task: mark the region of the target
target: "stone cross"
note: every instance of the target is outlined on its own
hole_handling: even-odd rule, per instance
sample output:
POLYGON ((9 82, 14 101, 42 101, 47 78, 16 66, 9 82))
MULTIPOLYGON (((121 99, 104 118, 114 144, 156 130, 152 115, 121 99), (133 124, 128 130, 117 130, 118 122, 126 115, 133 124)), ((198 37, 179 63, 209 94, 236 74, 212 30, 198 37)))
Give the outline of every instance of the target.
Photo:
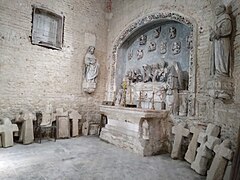
POLYGON ((17 122, 21 122, 22 124, 20 130, 21 128, 20 136, 19 140, 25 144, 29 144, 33 142, 34 138, 33 125, 33 121, 37 119, 36 118, 33 114, 29 112, 23 113, 22 112, 20 113, 16 116, 15 120, 16 124, 17 122))
POLYGON ((83 117, 75 110, 72 110, 70 114, 69 113, 69 118, 72 119, 72 136, 74 137, 79 135, 79 128, 78 124, 79 120, 83 117))
POLYGON ((57 112, 53 115, 56 117, 57 133, 57 138, 69 138, 70 136, 70 124, 68 116, 68 112, 64 112, 63 108, 57 108, 56 111, 57 112))
POLYGON ((215 156, 212 162, 210 169, 207 173, 207 179, 205 180, 212 180, 223 179, 226 166, 228 162, 228 160, 231 160, 233 155, 233 151, 229 149, 230 147, 230 141, 229 139, 225 139, 220 145, 216 145, 214 148, 215 156))
POLYGON ((185 122, 182 126, 182 124, 178 124, 177 126, 173 126, 172 131, 173 134, 175 134, 175 137, 172 151, 171 156, 171 158, 176 159, 180 158, 181 156, 181 146, 183 137, 187 137, 189 134, 189 130, 185 128, 186 126, 185 122))
POLYGON ((201 132, 200 133, 198 138, 198 142, 201 144, 199 148, 197 150, 197 154, 195 160, 192 162, 191 167, 193 169, 198 173, 202 175, 206 175, 208 161, 212 158, 212 150, 215 145, 220 143, 220 139, 217 138, 220 132, 220 127, 212 124, 208 124, 207 129, 205 133, 201 132))
POLYGON ((13 146, 13 132, 17 132, 18 130, 18 128, 16 124, 12 124, 9 118, 5 118, 2 120, 3 124, 1 125, 0 126, 0 132, 2 139, 2 143, 3 147, 8 147, 13 146))
POLYGON ((190 129, 190 131, 193 135, 188 147, 188 149, 185 155, 185 157, 184 157, 187 162, 192 163, 194 161, 197 151, 198 144, 197 139, 198 141, 199 134, 202 130, 202 128, 192 126, 190 129))

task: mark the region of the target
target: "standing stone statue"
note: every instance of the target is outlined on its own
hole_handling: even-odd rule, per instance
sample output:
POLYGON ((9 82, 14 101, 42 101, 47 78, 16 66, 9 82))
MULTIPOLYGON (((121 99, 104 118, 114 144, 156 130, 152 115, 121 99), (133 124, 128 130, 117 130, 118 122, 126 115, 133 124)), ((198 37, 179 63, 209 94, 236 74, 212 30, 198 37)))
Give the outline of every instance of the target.
POLYGON ((90 45, 85 56, 84 62, 85 64, 85 70, 83 86, 83 90, 88 93, 92 93, 96 89, 97 77, 99 73, 99 65, 96 58, 94 54, 95 50, 95 47, 91 46, 90 45))
POLYGON ((226 13, 226 9, 225 5, 221 5, 216 6, 215 13, 217 17, 214 30, 212 27, 210 30, 210 39, 213 43, 212 62, 211 75, 215 75, 216 74, 224 76, 229 76, 230 64, 230 37, 232 30, 231 17, 226 13))

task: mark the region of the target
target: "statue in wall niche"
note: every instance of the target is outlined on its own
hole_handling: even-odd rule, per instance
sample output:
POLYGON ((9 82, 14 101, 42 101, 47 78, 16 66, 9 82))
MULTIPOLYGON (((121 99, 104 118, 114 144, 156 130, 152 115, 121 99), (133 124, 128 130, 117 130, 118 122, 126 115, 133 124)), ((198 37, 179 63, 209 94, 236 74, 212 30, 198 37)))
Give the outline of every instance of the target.
POLYGON ((216 7, 215 12, 215 13, 217 17, 215 25, 215 28, 211 28, 210 31, 210 39, 213 43, 213 47, 212 58, 211 56, 212 62, 211 75, 215 75, 215 74, 224 76, 228 76, 231 74, 229 73, 230 67, 230 37, 232 30, 231 17, 226 13, 226 9, 225 5, 221 4, 216 7))
POLYGON ((133 55, 133 50, 132 49, 128 51, 128 60, 130 61, 132 59, 133 55))
POLYGON ((143 50, 144 49, 140 49, 138 50, 137 51, 137 60, 139 60, 143 58, 143 53, 144 55, 143 50))
POLYGON ((161 31, 161 27, 154 29, 154 37, 157 38, 160 36, 161 31))
POLYGON ((118 92, 115 99, 115 106, 120 106, 122 104, 123 96, 123 91, 124 91, 122 87, 118 90, 118 92))
POLYGON ((156 43, 154 42, 150 42, 148 49, 149 52, 155 51, 156 49, 156 43))
POLYGON ((139 39, 139 44, 141 45, 145 45, 147 41, 147 36, 145 35, 141 35, 139 39))
POLYGON ((161 43, 160 41, 160 52, 161 54, 165 54, 167 51, 167 42, 162 41, 161 43))
POLYGON ((143 80, 143 76, 140 69, 136 69, 133 71, 132 82, 135 83, 142 82, 143 80))
POLYGON ((146 84, 146 82, 151 82, 152 80, 152 76, 153 78, 152 73, 152 69, 150 65, 146 64, 145 64, 142 66, 144 71, 144 75, 143 78, 144 76, 143 80, 146 84))
POLYGON ((170 39, 172 39, 176 37, 176 35, 177 31, 175 27, 170 27, 169 30, 169 35, 170 39))
POLYGON ((95 47, 90 45, 85 56, 85 61, 84 59, 85 65, 85 71, 84 77, 83 90, 88 93, 92 93, 96 89, 97 77, 99 73, 99 65, 96 58, 94 54, 95 50, 95 47))
POLYGON ((172 49, 173 54, 175 55, 180 53, 181 51, 181 42, 180 41, 178 42, 173 42, 172 49))

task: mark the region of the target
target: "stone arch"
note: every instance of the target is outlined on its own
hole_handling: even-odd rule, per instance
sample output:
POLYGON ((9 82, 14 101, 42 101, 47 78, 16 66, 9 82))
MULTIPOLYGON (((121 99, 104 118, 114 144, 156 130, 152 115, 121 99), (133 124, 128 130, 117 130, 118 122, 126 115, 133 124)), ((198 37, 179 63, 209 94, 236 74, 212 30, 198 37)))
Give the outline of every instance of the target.
POLYGON ((164 21, 169 20, 178 22, 187 26, 191 29, 192 42, 192 46, 190 50, 189 69, 189 91, 188 100, 189 98, 188 105, 188 115, 193 116, 195 115, 195 111, 196 83, 196 69, 197 47, 196 49, 197 41, 197 28, 198 30, 197 24, 195 20, 191 18, 176 12, 156 12, 146 15, 145 15, 138 19, 131 22, 118 36, 114 42, 114 43, 111 54, 112 54, 112 58, 110 62, 110 76, 108 90, 108 95, 107 93, 108 98, 113 100, 114 94, 116 90, 116 67, 118 59, 118 53, 121 47, 128 38, 138 31, 147 26, 154 23, 159 23, 160 21, 164 21))

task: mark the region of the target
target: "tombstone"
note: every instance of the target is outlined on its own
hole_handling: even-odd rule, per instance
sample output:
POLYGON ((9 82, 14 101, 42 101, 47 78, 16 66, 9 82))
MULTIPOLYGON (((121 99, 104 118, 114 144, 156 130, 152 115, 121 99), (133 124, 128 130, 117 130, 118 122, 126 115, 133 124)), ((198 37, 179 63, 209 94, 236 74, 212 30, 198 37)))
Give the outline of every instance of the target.
POLYGON ((193 169, 198 173, 202 175, 206 175, 207 167, 208 169, 207 165, 209 161, 212 157, 212 150, 214 146, 218 143, 220 143, 220 139, 217 138, 220 132, 220 127, 212 124, 208 124, 207 129, 205 133, 201 132, 199 133, 198 142, 199 143, 201 144, 199 148, 197 150, 197 154, 195 160, 192 162, 191 167, 193 169))
POLYGON ((187 162, 192 163, 194 161, 197 151, 198 144, 197 139, 198 141, 199 134, 202 130, 202 128, 192 126, 190 129, 190 133, 194 134, 193 135, 188 147, 188 149, 185 155, 185 157, 184 157, 187 162))
POLYGON ((18 128, 16 124, 12 124, 9 118, 5 118, 3 119, 2 120, 3 124, 0 125, 0 132, 2 139, 2 143, 3 147, 8 147, 13 146, 13 132, 17 132, 18 130, 18 128))
POLYGON ((78 136, 79 134, 79 128, 78 124, 79 120, 83 117, 75 110, 72 110, 70 114, 69 113, 69 118, 72 119, 72 137, 78 136))
POLYGON ((16 116, 15 121, 17 123, 21 123, 20 137, 19 140, 21 142, 23 142, 23 144, 29 144, 33 142, 34 140, 33 124, 33 121, 37 120, 36 119, 36 118, 32 113, 28 112, 25 113, 21 112, 16 116))
POLYGON ((175 134, 175 137, 172 151, 171 156, 171 158, 176 159, 182 158, 181 157, 181 146, 183 137, 187 137, 189 134, 189 130, 184 127, 186 127, 186 123, 182 124, 184 125, 180 124, 176 125, 178 126, 173 126, 172 129, 172 133, 175 134))
POLYGON ((207 180, 219 180, 223 179, 225 170, 229 159, 230 160, 231 160, 233 155, 233 151, 229 149, 230 147, 230 141, 229 139, 225 139, 220 145, 216 145, 214 148, 215 156, 213 160, 210 168, 208 172, 207 173, 207 180))
POLYGON ((70 136, 70 124, 68 116, 68 112, 64 112, 63 108, 57 108, 56 111, 57 112, 53 115, 56 117, 57 133, 57 138, 69 138, 70 136))
POLYGON ((82 133, 85 137, 86 136, 89 134, 89 122, 87 121, 83 123, 82 128, 82 133))

